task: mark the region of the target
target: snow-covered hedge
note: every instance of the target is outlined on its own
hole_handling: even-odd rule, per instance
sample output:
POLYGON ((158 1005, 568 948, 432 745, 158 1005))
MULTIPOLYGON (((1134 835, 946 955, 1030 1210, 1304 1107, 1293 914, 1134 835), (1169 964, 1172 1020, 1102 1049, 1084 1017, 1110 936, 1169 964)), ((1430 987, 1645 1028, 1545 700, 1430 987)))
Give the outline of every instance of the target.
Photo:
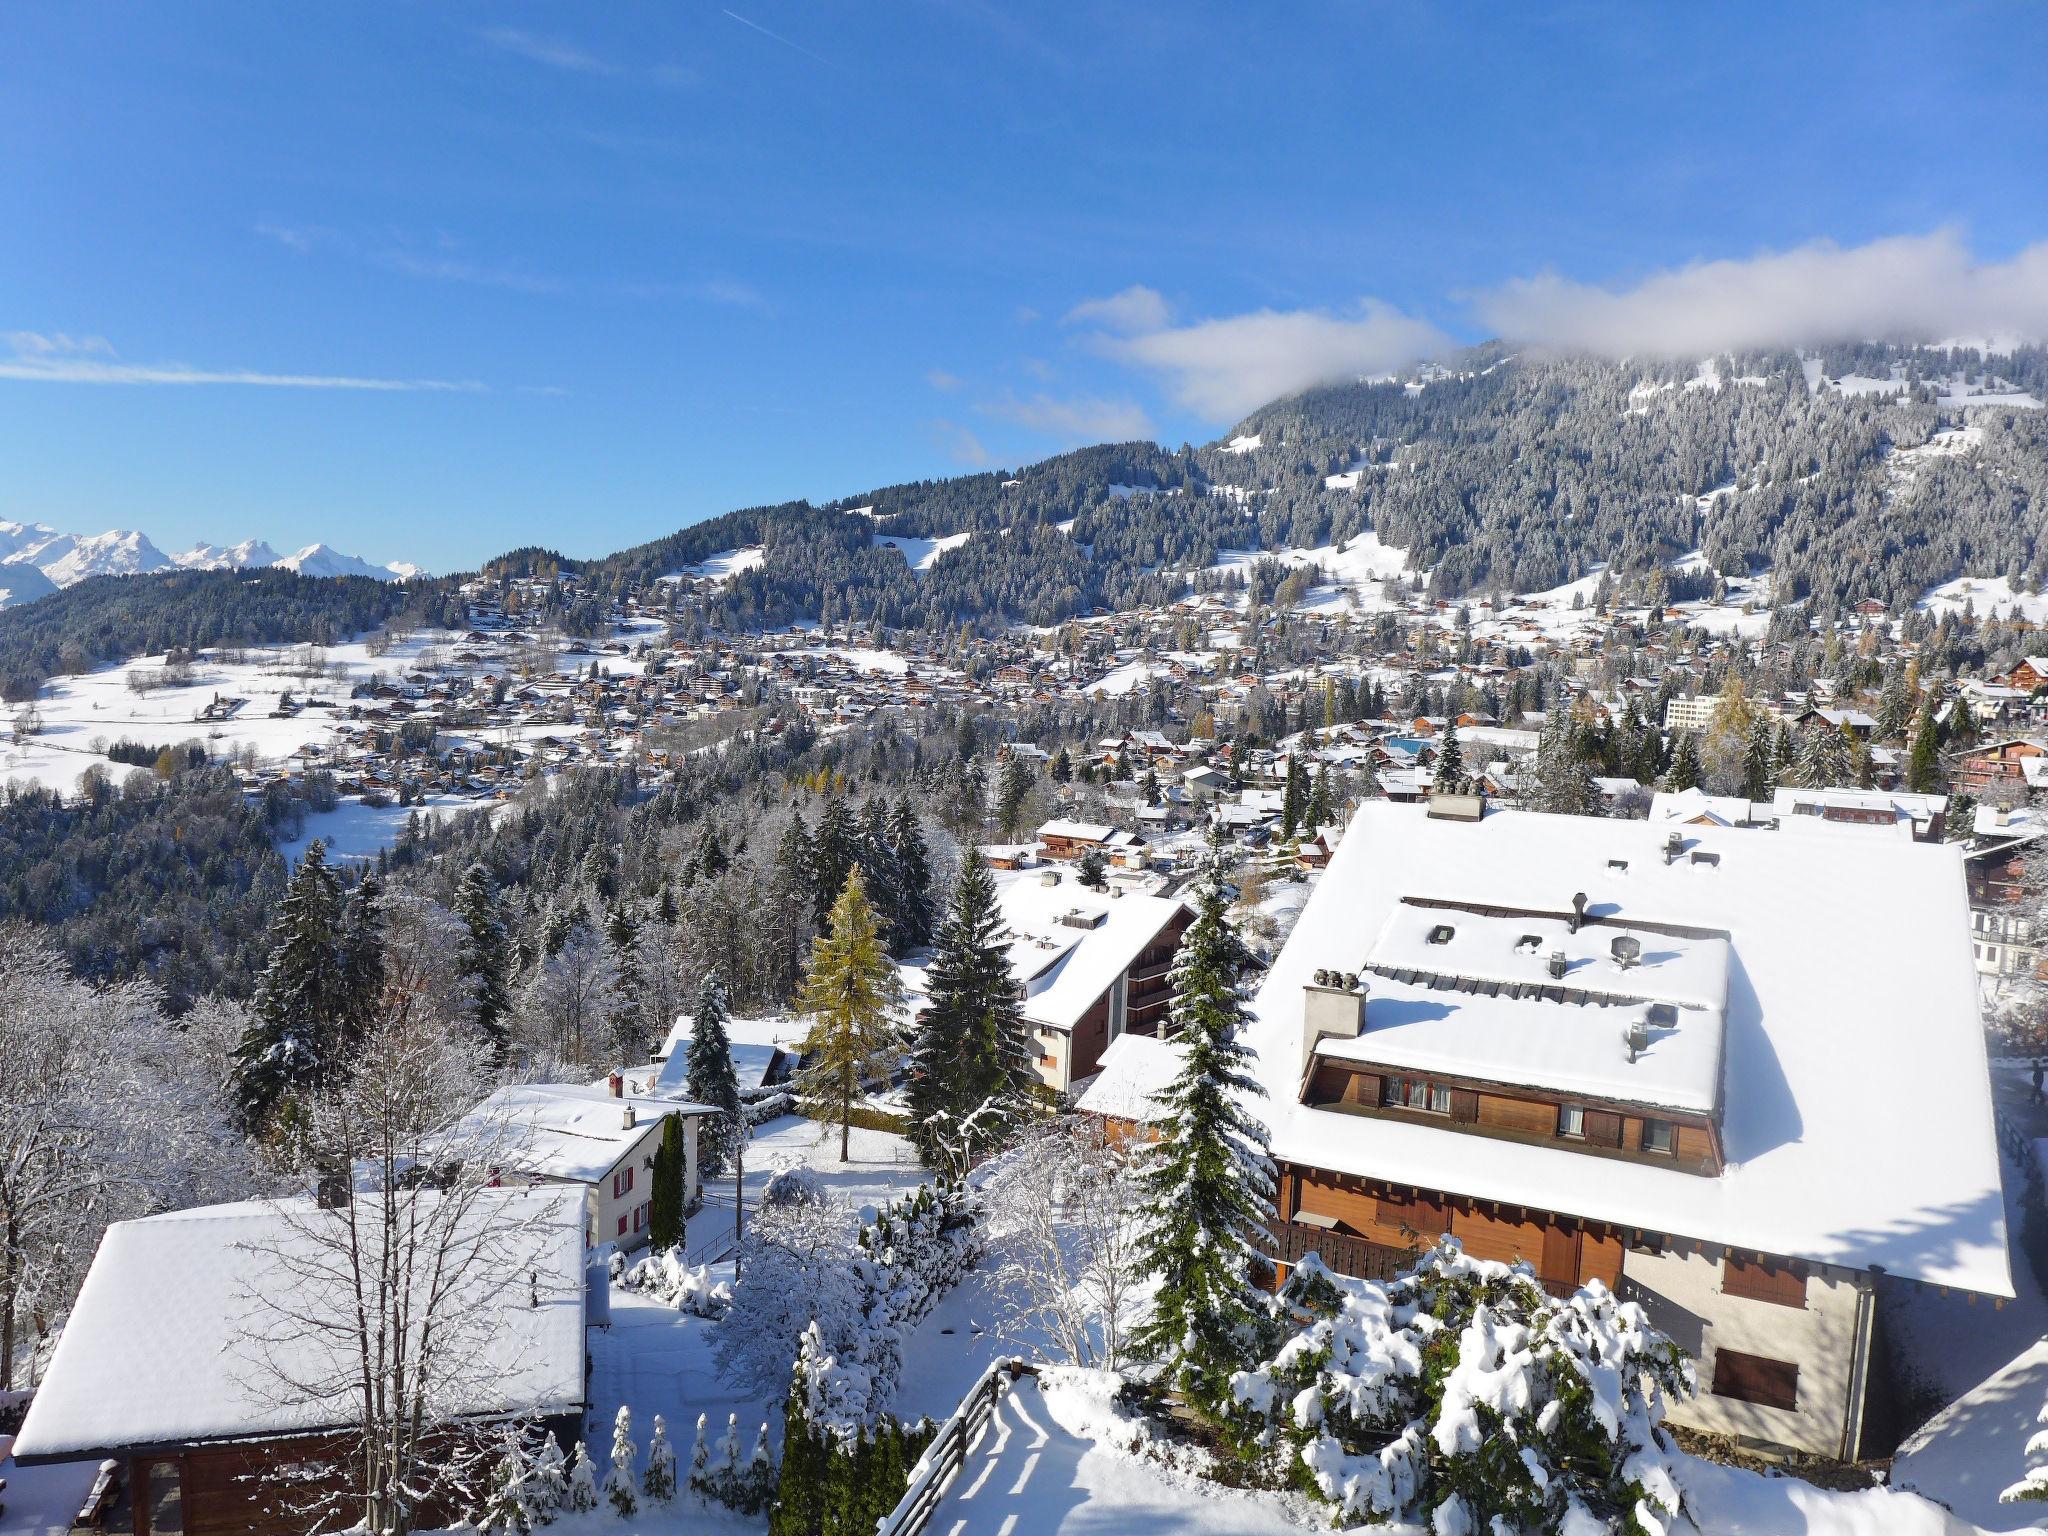
POLYGON ((1661 1425, 1666 1395, 1689 1395, 1696 1389, 1693 1368, 1677 1345, 1651 1326, 1642 1310, 1592 1281, 1568 1298, 1551 1297, 1528 1268, 1472 1259, 1448 1237, 1408 1274, 1384 1284, 1340 1278, 1311 1257, 1292 1271, 1281 1297, 1301 1326, 1267 1363, 1232 1377, 1231 1424, 1247 1441, 1290 1452, 1313 1490, 1347 1520, 1425 1520, 1439 1536, 1474 1536, 1497 1527, 1530 1532, 1622 1531, 1632 1536, 1666 1536, 1681 1503, 1661 1425))
POLYGON ((686 1264, 681 1249, 668 1247, 628 1265, 623 1255, 613 1254, 613 1280, 627 1288, 648 1295, 651 1299, 692 1315, 714 1320, 723 1317, 732 1303, 733 1290, 730 1282, 711 1280, 706 1266, 686 1264))

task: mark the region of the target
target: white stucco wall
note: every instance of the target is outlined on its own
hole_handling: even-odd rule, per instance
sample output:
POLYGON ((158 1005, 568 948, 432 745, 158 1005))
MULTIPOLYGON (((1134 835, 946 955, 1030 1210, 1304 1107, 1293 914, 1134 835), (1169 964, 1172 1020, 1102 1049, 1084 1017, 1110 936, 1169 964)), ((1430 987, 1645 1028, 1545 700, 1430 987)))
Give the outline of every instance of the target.
POLYGON ((1860 1398, 1868 1370, 1856 1356, 1869 1345, 1857 1335, 1863 1296, 1855 1272, 1815 1267, 1806 1282, 1804 1309, 1724 1293, 1721 1250, 1704 1245, 1696 1251, 1628 1249, 1624 1257, 1622 1294, 1643 1303, 1653 1322, 1677 1340, 1696 1360, 1701 1391, 1689 1402, 1671 1405, 1670 1420, 1696 1428, 1832 1457, 1840 1455, 1852 1405, 1852 1381, 1860 1398), (1713 1390, 1716 1350, 1722 1347, 1798 1366, 1797 1408, 1789 1412, 1718 1395, 1713 1390))

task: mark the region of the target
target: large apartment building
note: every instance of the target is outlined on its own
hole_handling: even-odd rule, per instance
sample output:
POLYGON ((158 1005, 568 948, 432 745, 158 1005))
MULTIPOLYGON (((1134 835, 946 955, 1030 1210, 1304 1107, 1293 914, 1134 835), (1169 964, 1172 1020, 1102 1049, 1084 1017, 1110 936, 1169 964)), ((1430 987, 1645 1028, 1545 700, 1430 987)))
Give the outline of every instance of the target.
POLYGON ((1283 1264, 1314 1250, 1336 1270, 1370 1277, 1395 1273, 1415 1247, 1448 1232, 1481 1258, 1526 1260, 1558 1292, 1597 1279, 1638 1302, 1699 1361, 1701 1394, 1672 1417, 1750 1441, 1846 1458, 1861 1449, 1879 1275, 2001 1297, 2011 1295, 2000 1181, 1959 853, 1905 837, 1797 838, 1756 831, 1489 811, 1474 821, 1433 818, 1425 806, 1364 805, 1259 994, 1253 1035, 1280 1181, 1274 1250, 1283 1264))

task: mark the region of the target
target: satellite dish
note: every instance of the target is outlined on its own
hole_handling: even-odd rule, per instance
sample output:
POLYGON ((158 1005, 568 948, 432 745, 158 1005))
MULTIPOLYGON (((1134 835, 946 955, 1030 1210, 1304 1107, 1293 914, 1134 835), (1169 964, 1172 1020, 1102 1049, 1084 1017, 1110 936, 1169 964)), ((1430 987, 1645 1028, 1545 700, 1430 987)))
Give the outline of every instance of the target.
POLYGON ((1641 944, 1639 939, 1632 935, 1623 934, 1614 938, 1610 946, 1612 957, 1618 966, 1624 969, 1631 967, 1639 961, 1641 953, 1641 944))

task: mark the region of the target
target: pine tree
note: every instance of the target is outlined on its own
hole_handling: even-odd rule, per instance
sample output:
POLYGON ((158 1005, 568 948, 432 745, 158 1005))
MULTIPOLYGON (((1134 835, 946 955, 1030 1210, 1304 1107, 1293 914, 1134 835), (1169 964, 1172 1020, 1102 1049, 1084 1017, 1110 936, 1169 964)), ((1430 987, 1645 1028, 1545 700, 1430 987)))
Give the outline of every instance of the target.
POLYGON ((344 905, 340 943, 341 982, 345 998, 339 1040, 343 1057, 352 1059, 365 1036, 373 1026, 384 997, 386 976, 379 883, 368 875, 360 881, 344 905))
POLYGON ((488 1044, 495 1064, 503 1064, 509 1038, 505 1020, 510 1007, 509 984, 510 960, 505 928, 498 912, 499 894, 486 866, 476 861, 466 869, 457 888, 455 909, 466 930, 458 952, 458 966, 469 983, 475 1027, 488 1044))
POLYGON ((1215 834, 1194 893, 1195 913, 1174 963, 1171 1020, 1183 1054, 1179 1072, 1161 1096, 1160 1140, 1147 1148, 1143 1174, 1153 1215, 1141 1239, 1141 1269, 1159 1282, 1153 1314, 1138 1340, 1141 1347, 1168 1362, 1175 1387, 1190 1401, 1211 1411, 1222 1402, 1231 1372, 1247 1363, 1254 1325, 1264 1306, 1256 1279, 1265 1262, 1257 1249, 1273 1213, 1274 1176, 1262 1123, 1245 1101, 1264 1092, 1248 1070, 1251 1053, 1240 1037, 1246 1018, 1240 987, 1252 957, 1229 920, 1225 857, 1215 834))
POLYGON ((1704 770, 1700 760, 1696 738, 1690 731, 1677 735, 1670 767, 1666 773, 1664 787, 1672 791, 1681 791, 1699 787, 1704 779, 1704 770))
POLYGON ((1940 774, 1938 729, 1934 714, 1933 695, 1931 691, 1924 698, 1914 726, 1908 765, 1907 780, 1909 789, 1916 793, 1933 794, 1940 788, 1940 774))
POLYGON ((581 1444, 577 1444, 568 1471, 564 1508, 571 1513, 586 1513, 596 1510, 599 1501, 591 1463, 586 1448, 581 1444))
POLYGON ((1744 756, 1743 796, 1753 802, 1770 801, 1774 790, 1774 757, 1771 725, 1767 718, 1759 716, 1750 734, 1744 756))
POLYGON ((899 946, 899 955, 930 943, 935 922, 930 855, 916 811, 907 794, 899 797, 891 814, 889 835, 899 883, 898 929, 890 936, 899 946))
POLYGON ((1823 717, 1816 720, 1807 727, 1800 738, 1794 772, 1795 781, 1803 787, 1822 788, 1845 785, 1850 776, 1850 757, 1843 733, 1823 717))
POLYGON ((648 1212, 649 1243, 657 1251, 681 1247, 686 1237, 686 1209, 687 1155, 686 1136, 680 1115, 668 1115, 664 1121, 661 1138, 653 1155, 648 1212))
POLYGON ((704 1179, 718 1178, 730 1166, 738 1140, 744 1133, 744 1120, 727 1026, 729 1016, 724 985, 716 969, 707 972, 699 986, 687 1057, 687 1095, 695 1102, 713 1106, 720 1112, 701 1121, 698 1139, 699 1164, 704 1179))
POLYGON ((761 960, 765 992, 778 1003, 791 999, 800 982, 803 962, 814 928, 811 920, 814 897, 813 849, 809 829, 800 814, 795 814, 786 828, 776 854, 768 889, 769 909, 776 914, 776 920, 767 924, 761 960))
POLYGON ((849 874, 858 868, 858 830, 842 796, 833 795, 827 799, 816 835, 811 844, 812 911, 817 930, 822 933, 828 928, 834 904, 844 889, 849 874))
POLYGON ((1317 766, 1308 800, 1303 830, 1311 835, 1335 821, 1336 812, 1329 776, 1329 764, 1323 761, 1317 766))
POLYGON ((971 1164, 1024 1111, 1038 1083, 1030 1029, 1024 1018, 1010 970, 1007 938, 993 877, 975 849, 968 848, 927 974, 928 1004, 915 1025, 907 1099, 911 1134, 928 1168, 950 1168, 954 1159, 971 1164))
POLYGON ((1049 766, 1049 776, 1055 783, 1064 785, 1072 781, 1073 773, 1072 760, 1066 747, 1062 745, 1057 750, 1049 766))
POLYGON ((1308 792, 1300 751, 1290 753, 1282 797, 1281 814, 1281 835, 1283 839, 1292 839, 1307 813, 1308 792))
POLYGON ((841 1128, 840 1161, 849 1159, 851 1120, 862 1096, 862 1080, 880 1068, 897 1043, 896 1016, 902 1001, 901 982, 884 944, 857 870, 852 870, 831 912, 828 932, 816 939, 797 1007, 813 1021, 801 1047, 808 1063, 797 1078, 798 1093, 812 1117, 839 1121, 841 1128))
POLYGON ((639 1502, 634 1469, 638 1454, 637 1447, 631 1437, 631 1408, 623 1404, 619 1409, 615 1421, 610 1463, 603 1487, 604 1498, 621 1518, 629 1518, 638 1512, 639 1502))
POLYGON ((856 863, 862 873, 864 885, 893 953, 898 953, 902 900, 901 882, 889 830, 888 803, 877 794, 864 804, 857 826, 857 846, 856 863))
POLYGON ((1465 774, 1461 744, 1458 740, 1455 719, 1447 721, 1443 738, 1439 746, 1434 767, 1433 784, 1447 790, 1457 790, 1465 774))
POLYGON ((1032 774, 1019 753, 1012 751, 1004 758, 998 779, 995 811, 999 834, 1006 841, 1014 841, 1021 831, 1025 811, 1032 786, 1032 774))
POLYGON ((235 1095, 243 1125, 253 1133, 265 1127, 285 1100, 321 1087, 343 1068, 340 1051, 350 1004, 343 949, 343 905, 336 874, 326 865, 324 844, 315 838, 292 877, 270 928, 270 961, 258 983, 251 1026, 236 1050, 235 1095))
POLYGON ((654 1417, 647 1464, 642 1479, 642 1488, 648 1499, 659 1506, 673 1502, 677 1489, 676 1455, 667 1435, 664 1418, 658 1414, 654 1417))

